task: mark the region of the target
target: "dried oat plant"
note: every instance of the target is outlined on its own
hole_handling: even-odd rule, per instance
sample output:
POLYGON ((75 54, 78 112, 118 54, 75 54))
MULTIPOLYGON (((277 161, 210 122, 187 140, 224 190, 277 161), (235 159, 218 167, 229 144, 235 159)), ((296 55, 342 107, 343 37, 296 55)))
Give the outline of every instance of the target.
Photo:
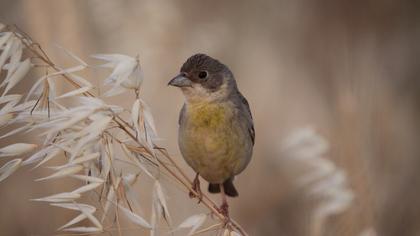
POLYGON ((51 175, 37 179, 40 181, 58 181, 64 178, 70 178, 80 180, 79 188, 32 200, 46 202, 53 206, 80 212, 77 216, 59 228, 59 230, 80 234, 90 234, 106 232, 111 228, 121 229, 118 211, 132 222, 140 227, 150 230, 150 235, 155 235, 161 230, 158 225, 160 220, 164 220, 168 226, 164 229, 170 234, 178 230, 189 230, 188 235, 193 235, 214 230, 218 235, 248 235, 234 220, 225 218, 211 199, 204 194, 201 203, 208 209, 207 213, 190 216, 177 226, 173 224, 161 181, 164 177, 188 191, 198 194, 191 188, 191 181, 165 149, 156 145, 156 130, 150 109, 140 96, 143 76, 138 56, 134 58, 117 54, 97 54, 92 57, 107 62, 99 67, 109 67, 113 70, 104 83, 112 87, 101 96, 93 94, 94 86, 86 79, 75 73, 93 68, 70 52, 62 48, 67 55, 76 61, 78 65, 68 68, 63 68, 52 62, 42 48, 25 33, 15 26, 0 25, 0 72, 4 77, 0 85, 2 91, 0 99, 0 124, 2 128, 12 125, 16 128, 0 137, 2 140, 16 134, 36 131, 40 136, 41 143, 36 144, 22 143, 14 143, 0 149, 0 157, 15 157, 0 167, 0 182, 5 179, 22 166, 31 165, 35 168, 47 165, 50 160, 59 159, 64 164, 49 167, 52 171, 51 175), (135 211, 132 206, 142 204, 133 188, 138 183, 137 179, 140 174, 154 180, 154 186, 150 191, 153 199, 151 217, 135 211), (116 105, 107 104, 102 98, 122 93, 131 92, 137 96, 130 110, 116 105), (18 83, 24 81, 31 70, 38 70, 46 74, 37 80, 26 94, 16 94, 10 93, 18 83), (55 83, 56 79, 65 82, 74 89, 63 94, 57 94, 55 83), (97 199, 98 204, 88 204, 86 196, 97 199), (68 99, 75 101, 69 105, 68 99), (81 224, 81 220, 90 224, 81 224), (105 220, 112 218, 111 223, 105 220), (209 226, 204 227, 207 220, 209 226))
POLYGON ((342 213, 350 207, 354 197, 354 193, 348 185, 345 171, 338 167, 330 160, 326 156, 329 149, 329 143, 311 127, 304 127, 296 130, 287 137, 283 142, 281 146, 281 156, 286 157, 289 166, 299 169, 295 174, 295 185, 303 189, 304 193, 309 197, 313 199, 317 202, 312 211, 310 219, 311 223, 310 230, 310 235, 316 236, 325 235, 327 224, 329 217, 342 213))

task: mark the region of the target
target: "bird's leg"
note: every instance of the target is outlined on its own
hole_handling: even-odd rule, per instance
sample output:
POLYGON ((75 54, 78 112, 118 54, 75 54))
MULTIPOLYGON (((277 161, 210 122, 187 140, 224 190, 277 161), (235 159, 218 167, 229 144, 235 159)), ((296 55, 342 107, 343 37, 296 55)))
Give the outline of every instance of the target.
POLYGON ((222 203, 222 204, 219 209, 220 213, 226 217, 226 221, 229 221, 229 207, 225 193, 223 184, 220 184, 221 189, 222 203))
POLYGON ((197 194, 193 193, 195 192, 190 191, 189 195, 191 199, 192 198, 197 197, 199 200, 198 204, 199 203, 200 203, 202 199, 202 194, 200 186, 199 175, 199 173, 196 173, 196 175, 194 179, 192 184, 192 188, 197 194))

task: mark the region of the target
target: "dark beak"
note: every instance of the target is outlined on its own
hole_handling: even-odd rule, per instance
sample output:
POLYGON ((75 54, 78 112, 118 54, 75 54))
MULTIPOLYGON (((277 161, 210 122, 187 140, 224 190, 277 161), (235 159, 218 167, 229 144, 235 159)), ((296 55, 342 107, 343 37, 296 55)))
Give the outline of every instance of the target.
POLYGON ((169 81, 168 85, 179 87, 192 87, 192 83, 190 79, 188 78, 186 73, 181 73, 175 77, 171 80, 169 81))

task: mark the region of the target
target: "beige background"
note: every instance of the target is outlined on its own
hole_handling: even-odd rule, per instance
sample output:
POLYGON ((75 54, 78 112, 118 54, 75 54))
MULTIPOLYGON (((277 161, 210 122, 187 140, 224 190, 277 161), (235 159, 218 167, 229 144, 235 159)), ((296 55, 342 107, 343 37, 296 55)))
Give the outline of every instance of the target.
MULTIPOLYGON (((180 156, 176 143, 177 118, 183 99, 180 92, 165 85, 178 71, 184 60, 194 53, 203 52, 219 59, 229 66, 236 76, 240 88, 247 98, 253 111, 256 131, 255 153, 250 167, 236 179, 240 197, 231 201, 232 216, 240 222, 251 235, 308 235, 308 215, 311 209, 308 199, 290 185, 290 179, 284 174, 279 147, 281 141, 291 130, 311 124, 331 142, 332 149, 328 156, 340 167, 347 171, 351 186, 355 192, 355 199, 349 210, 329 220, 326 235, 357 235, 366 228, 375 227, 381 236, 420 235, 419 146, 419 105, 420 5, 414 1, 343 1, 277 0, 265 1, 137 1, 1 0, 0 5, 0 22, 17 24, 41 44, 57 63, 68 66, 75 64, 53 45, 57 43, 92 63, 88 56, 94 53, 122 53, 134 56, 139 53, 146 78, 142 95, 152 108, 162 143, 192 175, 180 156)), ((32 171, 24 169, 0 184, 0 235, 53 235, 55 229, 70 219, 73 213, 27 200, 68 188, 63 182, 38 183, 32 180, 45 174, 43 169, 32 171)), ((169 189, 170 204, 178 223, 184 217, 204 210, 199 208, 176 189, 169 189)), ((111 101, 129 108, 132 100, 120 95, 111 101)), ((123 235, 145 235, 142 231, 126 230, 123 235)), ((1 147, 14 140, 1 140, 1 147)), ((95 76, 97 83, 102 79, 95 76)))

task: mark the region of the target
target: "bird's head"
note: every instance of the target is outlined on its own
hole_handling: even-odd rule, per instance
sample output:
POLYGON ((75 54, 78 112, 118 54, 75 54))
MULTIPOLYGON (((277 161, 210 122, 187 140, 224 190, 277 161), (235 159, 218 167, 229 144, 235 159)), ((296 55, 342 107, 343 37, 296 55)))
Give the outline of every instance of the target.
POLYGON ((232 73, 227 66, 221 63, 217 60, 204 54, 195 54, 186 61, 181 68, 180 73, 169 82, 168 85, 179 87, 182 91, 189 102, 217 101, 227 99, 232 92, 236 90, 236 83, 232 73))

